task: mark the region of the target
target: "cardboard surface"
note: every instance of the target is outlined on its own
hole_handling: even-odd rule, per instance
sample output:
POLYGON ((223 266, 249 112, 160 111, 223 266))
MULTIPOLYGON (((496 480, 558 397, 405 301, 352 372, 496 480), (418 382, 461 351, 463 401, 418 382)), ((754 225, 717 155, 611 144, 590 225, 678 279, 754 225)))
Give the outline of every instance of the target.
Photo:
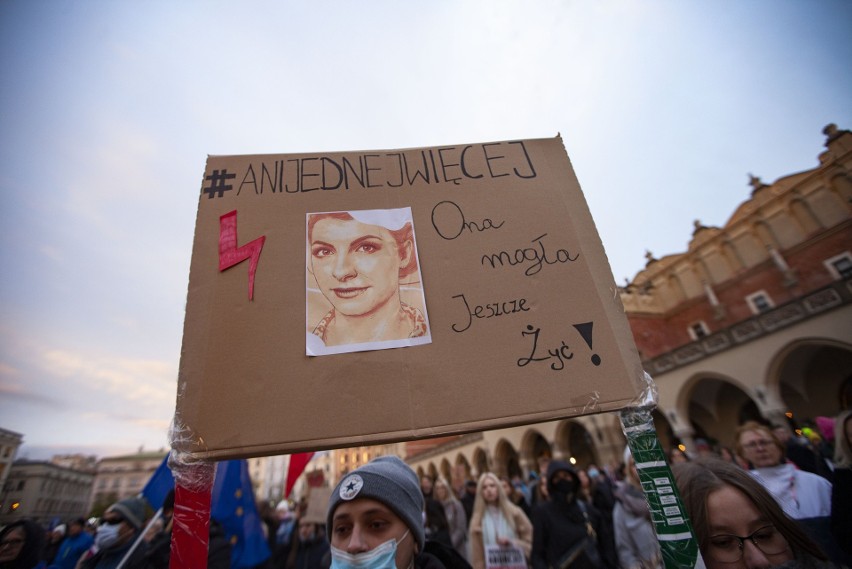
POLYGON ((332 488, 324 487, 312 487, 308 489, 307 500, 307 506, 304 514, 301 519, 309 523, 325 524, 327 519, 328 507, 332 494, 332 488))
POLYGON ((191 266, 177 400, 175 448, 206 460, 319 450, 492 429, 623 408, 641 393, 642 367, 595 227, 562 143, 558 138, 412 149, 310 154, 208 157, 201 190, 191 266), (318 356, 306 356, 306 304, 311 243, 306 243, 306 217, 309 213, 411 208, 420 271, 417 278, 427 305, 431 344, 318 356))

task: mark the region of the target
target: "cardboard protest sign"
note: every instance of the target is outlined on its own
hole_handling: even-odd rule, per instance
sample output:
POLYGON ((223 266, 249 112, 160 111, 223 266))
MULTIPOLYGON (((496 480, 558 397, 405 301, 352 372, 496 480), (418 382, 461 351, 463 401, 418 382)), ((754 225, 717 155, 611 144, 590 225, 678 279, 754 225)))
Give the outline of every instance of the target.
POLYGON ((511 426, 623 408, 641 393, 643 371, 598 234, 560 138, 398 150, 305 154, 208 157, 201 190, 191 266, 175 420, 177 449, 206 460, 372 444, 511 426))
POLYGON ((307 507, 301 519, 310 523, 325 524, 328 511, 328 507, 332 494, 332 488, 324 487, 309 487, 307 498, 307 507))
POLYGON ((528 567, 523 550, 517 546, 489 545, 485 545, 485 565, 486 569, 525 569, 528 567))

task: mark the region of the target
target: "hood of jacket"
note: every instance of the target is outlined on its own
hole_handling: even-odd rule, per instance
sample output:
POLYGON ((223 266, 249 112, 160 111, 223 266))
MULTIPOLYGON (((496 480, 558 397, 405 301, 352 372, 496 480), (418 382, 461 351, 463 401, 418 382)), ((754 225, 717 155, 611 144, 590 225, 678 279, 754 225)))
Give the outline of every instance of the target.
POLYGON ((547 475, 547 489, 552 495, 555 489, 554 490, 553 476, 559 471, 567 471, 573 481, 575 495, 578 490, 580 485, 579 477, 573 467, 569 463, 558 460, 552 460, 548 466, 547 475))

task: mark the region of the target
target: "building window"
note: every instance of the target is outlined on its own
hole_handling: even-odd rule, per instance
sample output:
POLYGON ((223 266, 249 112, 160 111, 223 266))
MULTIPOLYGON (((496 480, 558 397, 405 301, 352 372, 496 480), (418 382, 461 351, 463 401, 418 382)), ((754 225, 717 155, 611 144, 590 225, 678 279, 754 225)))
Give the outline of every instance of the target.
POLYGON ((746 300, 750 308, 754 314, 760 314, 771 310, 774 306, 774 304, 769 296, 766 292, 761 290, 747 296, 746 300))
POLYGON ((831 275, 836 279, 847 279, 852 278, 852 255, 848 251, 830 258, 824 261, 824 263, 831 275))
POLYGON ((689 334, 693 341, 699 340, 709 335, 709 330, 706 324, 702 321, 698 321, 690 325, 688 329, 689 334))

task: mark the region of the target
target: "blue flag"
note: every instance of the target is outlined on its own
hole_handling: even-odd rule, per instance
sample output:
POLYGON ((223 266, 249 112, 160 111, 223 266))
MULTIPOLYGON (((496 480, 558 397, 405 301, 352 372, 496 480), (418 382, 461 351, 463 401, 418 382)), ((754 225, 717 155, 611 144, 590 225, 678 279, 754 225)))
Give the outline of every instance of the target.
POLYGON ((167 454, 144 488, 141 493, 154 511, 158 510, 162 507, 163 502, 169 491, 174 489, 175 483, 172 473, 168 466, 168 459, 169 455, 167 454))
POLYGON ((247 461, 243 460, 218 462, 212 495, 211 517, 223 525, 226 535, 232 544, 231 569, 244 569, 256 566, 270 557, 271 553, 261 527, 261 520, 256 507, 247 461))

